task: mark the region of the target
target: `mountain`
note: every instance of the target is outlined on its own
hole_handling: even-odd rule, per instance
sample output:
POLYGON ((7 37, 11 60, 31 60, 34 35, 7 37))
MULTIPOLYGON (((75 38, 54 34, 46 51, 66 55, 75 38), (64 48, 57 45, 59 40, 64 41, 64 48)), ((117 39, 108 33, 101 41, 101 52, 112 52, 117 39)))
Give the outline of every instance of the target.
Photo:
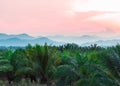
POLYGON ((120 44, 120 39, 114 39, 110 40, 101 40, 94 42, 89 42, 81 44, 81 46, 89 46, 94 44, 98 44, 96 45, 105 47, 110 46, 116 46, 114 45, 120 44))
POLYGON ((29 44, 30 43, 32 45, 38 44, 43 45, 46 43, 49 45, 59 45, 62 43, 57 42, 47 38, 48 37, 38 37, 38 38, 30 36, 26 34, 11 35, 10 35, 2 33, 0 33, 0 46, 25 46, 29 44))
POLYGON ((27 34, 20 34, 16 35, 12 35, 15 37, 22 39, 33 39, 35 37, 30 36, 27 34))
POLYGON ((0 46, 27 46, 29 44, 33 45, 37 44, 44 45, 46 42, 48 45, 52 45, 50 44, 54 45, 58 45, 61 43, 54 41, 53 41, 45 37, 38 38, 30 39, 22 39, 15 37, 14 38, 4 39, 0 39, 0 46))
POLYGON ((0 33, 0 39, 6 39, 10 38, 9 35, 2 33, 0 33))
POLYGON ((56 35, 58 36, 47 36, 48 39, 49 37, 49 39, 61 42, 71 43, 75 43, 79 45, 80 45, 87 42, 93 42, 103 39, 101 37, 89 35, 75 36, 60 36, 56 35))
POLYGON ((50 36, 42 37, 44 36, 34 37, 30 36, 27 34, 26 34, 10 35, 2 33, 0 33, 0 46, 25 46, 29 44, 33 45, 37 44, 44 45, 46 42, 49 45, 62 45, 66 43, 75 43, 81 46, 90 46, 92 44, 96 44, 100 46, 113 46, 119 43, 120 45, 120 40, 119 38, 120 36, 111 38, 108 38, 104 37, 104 38, 97 36, 93 35, 89 35, 73 36, 64 36, 60 35, 54 36, 50 36), (114 39, 117 38, 119 39, 114 39))
POLYGON ((0 33, 0 39, 4 39, 15 38, 16 37, 20 39, 33 39, 35 37, 30 36, 27 34, 22 34, 14 35, 10 35, 2 33, 0 33))
POLYGON ((10 35, 2 33, 0 33, 0 46, 25 46, 29 44, 33 45, 37 44, 44 45, 46 43, 49 45, 60 45, 64 43, 62 42, 60 42, 54 41, 46 37, 41 37, 43 36, 37 37, 33 37, 27 34, 22 33, 24 34, 12 35, 10 35))
POLYGON ((104 47, 109 46, 114 46, 118 44, 120 44, 120 38, 119 40, 120 36, 110 37, 102 37, 94 35, 89 35, 75 36, 62 36, 58 35, 60 36, 49 36, 48 38, 56 41, 60 41, 68 43, 75 43, 81 46, 89 46, 94 44, 98 44, 96 45, 104 47))

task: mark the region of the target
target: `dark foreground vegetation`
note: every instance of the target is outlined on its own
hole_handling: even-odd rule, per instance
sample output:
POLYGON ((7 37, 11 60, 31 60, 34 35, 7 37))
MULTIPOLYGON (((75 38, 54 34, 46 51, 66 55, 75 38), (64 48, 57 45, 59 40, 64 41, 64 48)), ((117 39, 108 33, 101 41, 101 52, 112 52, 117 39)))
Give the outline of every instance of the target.
POLYGON ((120 86, 120 45, 117 45, 114 47, 103 48, 96 45, 92 45, 88 47, 79 47, 78 45, 74 44, 68 44, 61 46, 47 46, 47 43, 43 46, 38 45, 34 46, 29 45, 25 48, 19 48, 14 50, 9 48, 7 49, 1 49, 0 52, 0 86, 120 86))

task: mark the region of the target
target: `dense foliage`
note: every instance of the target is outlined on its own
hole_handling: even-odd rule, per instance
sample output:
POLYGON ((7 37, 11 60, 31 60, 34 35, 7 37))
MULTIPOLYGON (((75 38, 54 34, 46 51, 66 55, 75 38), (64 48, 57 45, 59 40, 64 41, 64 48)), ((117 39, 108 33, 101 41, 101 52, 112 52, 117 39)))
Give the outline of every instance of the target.
POLYGON ((30 44, 25 48, 21 48, 14 50, 9 48, 9 49, 0 50, 0 79, 4 81, 8 80, 10 84, 11 82, 18 83, 23 79, 25 79, 25 82, 31 82, 43 84, 50 84, 47 86, 120 86, 120 45, 117 45, 114 47, 103 48, 96 45, 92 45, 87 47, 81 47, 75 44, 68 44, 60 46, 47 46, 47 43, 43 46, 38 45, 32 46, 30 44))

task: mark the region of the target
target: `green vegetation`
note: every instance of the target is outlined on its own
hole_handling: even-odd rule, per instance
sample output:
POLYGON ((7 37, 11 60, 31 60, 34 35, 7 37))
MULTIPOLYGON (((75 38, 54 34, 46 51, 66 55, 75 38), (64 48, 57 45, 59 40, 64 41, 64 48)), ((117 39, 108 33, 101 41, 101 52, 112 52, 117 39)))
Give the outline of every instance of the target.
POLYGON ((30 44, 25 48, 20 48, 15 50, 9 49, 0 50, 0 86, 50 86, 120 86, 120 45, 116 45, 115 47, 110 47, 104 48, 96 45, 92 45, 87 47, 81 47, 75 44, 68 44, 60 46, 47 46, 47 43, 43 46, 38 45, 32 46, 30 44))

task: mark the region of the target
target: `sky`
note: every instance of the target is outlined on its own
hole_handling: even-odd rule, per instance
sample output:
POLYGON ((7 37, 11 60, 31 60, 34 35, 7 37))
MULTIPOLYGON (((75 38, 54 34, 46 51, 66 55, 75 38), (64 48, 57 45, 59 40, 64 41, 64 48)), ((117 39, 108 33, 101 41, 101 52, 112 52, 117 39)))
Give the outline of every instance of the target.
POLYGON ((110 35, 119 34, 120 32, 120 1, 118 0, 0 0, 0 33, 15 34, 26 33, 34 36, 43 35, 70 35, 93 34, 99 34, 110 35))

